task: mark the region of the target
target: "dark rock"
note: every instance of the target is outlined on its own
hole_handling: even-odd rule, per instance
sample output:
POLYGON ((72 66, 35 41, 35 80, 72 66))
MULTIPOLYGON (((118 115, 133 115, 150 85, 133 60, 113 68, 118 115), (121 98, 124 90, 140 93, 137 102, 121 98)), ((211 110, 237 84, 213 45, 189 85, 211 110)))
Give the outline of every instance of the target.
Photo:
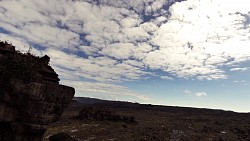
POLYGON ((12 45, 6 42, 1 42, 0 40, 0 53, 14 53, 15 51, 15 47, 12 45))
POLYGON ((82 119, 88 119, 103 120, 108 120, 112 119, 112 116, 114 115, 112 115, 110 110, 108 108, 104 108, 89 106, 91 107, 86 107, 82 109, 79 113, 79 118, 82 119))
POLYGON ((0 108, 0 141, 41 141, 44 133, 46 130, 46 125, 55 121, 59 119, 64 110, 72 100, 75 92, 73 88, 67 86, 59 85, 58 82, 59 81, 58 76, 54 71, 48 64, 44 64, 40 62, 38 57, 33 56, 30 54, 24 54, 16 52, 12 48, 13 53, 9 54, 10 53, 6 54, 1 51, 1 48, 6 48, 6 45, 0 42, 0 108), (48 80, 47 77, 52 77, 48 80), (43 72, 42 74, 39 72, 43 72))
POLYGON ((98 107, 90 106, 86 106, 86 107, 82 109, 79 113, 79 117, 80 119, 95 120, 106 120, 118 122, 116 121, 128 122, 126 123, 130 122, 133 123, 131 122, 136 122, 134 117, 132 116, 121 116, 114 113, 112 113, 110 109, 106 107, 98 107))
POLYGON ((74 95, 74 90, 73 88, 48 82, 41 83, 37 82, 26 82, 22 80, 14 79, 10 79, 6 84, 0 98, 1 103, 0 106, 0 120, 9 121, 14 121, 16 120, 24 122, 34 123, 47 124, 55 121, 59 118, 63 111, 71 101, 74 95))
POLYGON ((136 122, 135 117, 131 116, 129 119, 129 122, 131 122, 135 123, 136 122))
POLYGON ((43 80, 55 83, 59 83, 60 79, 59 80, 58 76, 52 68, 48 65, 50 60, 50 57, 46 55, 42 57, 41 57, 39 61, 42 65, 42 66, 46 66, 45 67, 41 67, 39 70, 39 74, 43 77, 43 80))
POLYGON ((46 55, 44 57, 40 58, 29 53, 23 54, 19 52, 15 52, 15 49, 11 51, 14 53, 7 53, 7 54, 1 51, 2 50, 6 50, 6 46, 10 46, 11 45, 6 45, 2 43, 3 44, 2 46, 0 41, 0 69, 1 75, 7 77, 8 78, 1 78, 4 79, 8 79, 9 75, 13 78, 19 79, 27 81, 36 81, 40 82, 45 81, 49 82, 56 83, 58 84, 60 79, 58 78, 58 74, 49 66, 49 62, 50 58, 46 55))
POLYGON ((122 119, 120 115, 113 115, 110 120, 115 121, 121 121, 122 119))
POLYGON ((125 128, 129 127, 125 124, 122 124, 123 129, 124 128, 125 128))
POLYGON ((41 141, 41 138, 46 130, 46 126, 42 125, 32 124, 24 123, 6 122, 1 122, 0 125, 0 141, 41 141))
POLYGON ((94 112, 93 107, 86 107, 82 109, 79 113, 79 118, 82 119, 93 119, 94 115, 94 112))
POLYGON ((46 55, 42 57, 41 56, 40 61, 43 62, 45 64, 49 64, 50 61, 50 57, 46 55))
POLYGON ((79 141, 73 138, 69 135, 66 133, 58 133, 49 137, 49 141, 79 141))
POLYGON ((235 128, 235 132, 238 134, 243 135, 245 134, 245 131, 244 130, 239 128, 235 128))
POLYGON ((131 117, 125 116, 123 116, 122 119, 123 121, 128 122, 130 118, 131 117))

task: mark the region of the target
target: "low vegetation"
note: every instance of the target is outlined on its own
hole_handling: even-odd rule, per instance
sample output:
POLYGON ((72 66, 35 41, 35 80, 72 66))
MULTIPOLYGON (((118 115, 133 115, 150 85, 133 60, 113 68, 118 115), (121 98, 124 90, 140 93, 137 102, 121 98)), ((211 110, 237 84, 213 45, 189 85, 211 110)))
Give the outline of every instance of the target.
POLYGON ((133 116, 136 120, 135 125, 124 121, 115 122, 111 120, 100 120, 84 118, 84 120, 76 118, 81 110, 88 111, 86 107, 90 106, 92 105, 83 105, 79 103, 72 103, 70 107, 65 111, 62 117, 58 122, 51 125, 45 136, 44 141, 48 141, 49 136, 58 133, 63 132, 80 141, 134 141, 243 141, 250 140, 250 114, 246 114, 236 113, 229 111, 215 110, 203 109, 187 108, 162 106, 144 105, 122 102, 106 102, 91 104, 95 107, 106 107, 107 111, 111 111, 117 115, 124 116, 133 116))
MULTIPOLYGON (((11 76, 11 77, 24 80, 28 80, 29 81, 36 78, 36 74, 40 74, 38 73, 40 66, 41 68, 40 58, 36 56, 31 54, 29 51, 27 53, 23 53, 14 50, 14 52, 4 52, 4 55, 0 56, 0 74, 3 78, 11 76)), ((6 45, 7 46, 12 46, 6 42, 1 42, 0 47, 0 49, 2 48, 4 49, 6 45)), ((0 50, 0 53, 2 52, 2 54, 4 50, 1 50, 0 50)))

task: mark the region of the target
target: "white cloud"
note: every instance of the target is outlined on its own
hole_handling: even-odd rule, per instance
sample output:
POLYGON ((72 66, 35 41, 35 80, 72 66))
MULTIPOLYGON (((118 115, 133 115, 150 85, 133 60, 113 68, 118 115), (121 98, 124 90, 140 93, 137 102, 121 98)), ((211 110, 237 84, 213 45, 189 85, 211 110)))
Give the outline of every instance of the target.
MULTIPOLYGON (((143 64, 154 70, 159 69, 167 72, 174 76, 189 79, 189 78, 214 80, 212 79, 225 79, 228 77, 225 71, 222 69, 224 65, 229 65, 250 60, 249 37, 249 30, 248 26, 244 25, 246 19, 243 14, 247 14, 247 6, 237 3, 237 6, 232 7, 233 3, 227 1, 225 5, 215 1, 208 2, 204 1, 192 0, 176 3, 170 7, 170 17, 161 13, 168 13, 161 7, 168 2, 164 0, 156 1, 147 0, 131 1, 110 1, 100 0, 98 6, 96 2, 90 1, 49 1, 49 3, 41 2, 31 2, 27 0, 19 1, 1 1, 0 9, 3 11, 0 15, 0 27, 10 32, 10 34, 34 44, 41 44, 46 47, 59 49, 64 52, 66 50, 72 54, 78 52, 93 56, 99 55, 104 56, 114 57, 114 59, 124 59, 129 60, 132 58, 137 59, 142 63, 137 63, 139 66, 132 65, 131 69, 139 67, 143 64), (139 13, 145 10, 147 14, 152 14, 156 17, 147 22, 143 23, 143 18, 139 13), (89 42, 90 46, 83 43, 89 42), (13 8, 7 6, 11 4, 13 8), (155 46, 158 46, 158 50, 155 46)), ((132 78, 138 78, 144 74, 142 69, 140 74, 134 73, 132 78)), ((117 79, 124 76, 118 76, 114 79, 117 79)), ((110 79, 105 77, 100 80, 110 79)))
POLYGON ((167 76, 162 76, 159 78, 166 80, 175 80, 171 77, 167 76))
POLYGON ((250 68, 233 68, 229 70, 232 71, 237 71, 244 72, 248 70, 250 68))
POLYGON ((147 41, 148 37, 149 39, 149 34, 141 27, 130 27, 132 28, 127 28, 123 29, 124 34, 126 38, 125 42, 126 41, 127 41, 135 43, 145 41, 147 41))
POLYGON ((111 96, 114 101, 117 97, 118 98, 121 100, 132 99, 139 101, 137 102, 146 102, 151 100, 152 98, 153 97, 146 96, 137 92, 131 90, 127 87, 113 84, 102 83, 98 82, 88 82, 67 80, 63 80, 62 83, 66 85, 73 86, 76 90, 76 96, 86 96, 107 97, 104 99, 110 99, 111 96), (124 98, 124 99, 120 99, 122 98, 124 98))
MULTIPOLYGON (((127 81, 136 80, 140 79, 142 75, 149 74, 141 69, 126 62, 122 63, 120 63, 113 59, 111 59, 107 57, 89 57, 88 59, 79 57, 79 56, 72 54, 68 54, 62 51, 60 51, 52 49, 47 49, 42 53, 51 56, 51 62, 52 66, 54 66, 56 70, 58 69, 61 73, 63 68, 64 69, 63 73, 65 74, 65 73, 69 72, 72 76, 82 78, 86 78, 92 80, 103 82, 116 82, 127 81)), ((64 78, 63 74, 61 77, 64 78)))
POLYGON ((188 95, 192 94, 192 92, 186 89, 185 88, 184 93, 188 95))
POLYGON ((249 41, 249 33, 250 28, 243 28, 244 17, 240 14, 235 14, 238 12, 246 14, 248 13, 246 5, 235 1, 227 1, 224 3, 221 1, 206 1, 190 0, 185 2, 176 3, 170 8, 171 16, 166 24, 162 24, 154 34, 152 41, 155 45, 159 46, 159 50, 154 51, 149 53, 144 61, 153 69, 160 69, 182 78, 195 77, 199 79, 206 79, 210 80, 215 79, 226 79, 227 75, 222 68, 225 65, 229 65, 250 60, 250 56, 249 41))
POLYGON ((98 49, 93 47, 82 45, 80 46, 78 46, 80 52, 83 52, 88 55, 91 55, 99 51, 98 49))
POLYGON ((203 97, 208 95, 207 94, 206 92, 193 92, 189 90, 185 89, 187 90, 184 90, 184 94, 191 96, 203 97))
POLYGON ((113 44, 107 45, 107 47, 103 48, 101 52, 102 54, 120 59, 127 59, 132 56, 134 52, 133 51, 135 47, 132 43, 117 43, 113 44))
POLYGON ((204 92, 198 92, 194 94, 196 95, 194 96, 201 97, 206 96, 208 95, 204 92))
MULTIPOLYGON (((171 15, 167 15, 168 11, 161 7, 170 1, 165 0, 151 1, 153 0, 121 0, 117 1, 113 0, 102 0, 94 1, 90 0, 74 1, 61 0, 43 1, 17 0, 19 1, 0 1, 0 38, 10 40, 22 51, 28 50, 22 46, 34 45, 38 44, 44 46, 40 50, 34 49, 35 54, 47 54, 51 56, 51 64, 59 73, 61 78, 65 80, 89 80, 104 83, 114 83, 141 79, 146 75, 155 75, 151 70, 158 70, 167 72, 172 76, 187 79, 209 80, 220 79, 227 79, 229 74, 224 70, 224 66, 232 68, 230 71, 246 71, 247 69, 243 66, 238 65, 235 69, 233 65, 250 60, 250 27, 248 19, 249 15, 249 7, 246 0, 234 1, 223 0, 217 1, 213 0, 209 1, 191 0, 174 3, 170 8, 171 15), (142 14, 145 14, 153 19, 145 19, 142 14)), ((163 79, 171 79, 166 76, 162 76, 163 79)), ((198 95, 205 95, 201 91, 198 95)))
MULTIPOLYGON (((12 44, 16 46, 16 50, 17 50, 24 53, 28 52, 29 48, 30 48, 30 44, 28 42, 21 38, 12 36, 5 34, 0 33, 0 39, 4 39, 1 41, 7 41, 7 42, 12 44)), ((31 53, 37 56, 41 56, 42 54, 40 53, 42 52, 34 48, 32 48, 31 53)))
POLYGON ((141 21, 142 20, 138 20, 138 17, 126 17, 128 18, 123 18, 120 23, 123 28, 128 28, 126 29, 131 28, 132 28, 136 26, 140 25, 141 21))
POLYGON ((241 81, 236 80, 232 82, 237 83, 245 83, 246 81, 245 80, 241 80, 241 81))

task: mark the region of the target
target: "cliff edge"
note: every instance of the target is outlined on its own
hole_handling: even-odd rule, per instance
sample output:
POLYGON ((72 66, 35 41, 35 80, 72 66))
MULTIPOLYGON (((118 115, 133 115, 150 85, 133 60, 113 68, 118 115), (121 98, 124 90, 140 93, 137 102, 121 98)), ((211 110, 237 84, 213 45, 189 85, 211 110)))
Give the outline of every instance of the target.
POLYGON ((47 56, 41 57, 37 57, 29 53, 21 53, 15 50, 15 47, 5 42, 0 42, 0 141, 41 141, 46 130, 46 125, 58 120, 64 110, 72 100, 75 92, 74 88, 62 85, 60 85, 58 76, 54 70, 49 65, 50 58, 47 56))

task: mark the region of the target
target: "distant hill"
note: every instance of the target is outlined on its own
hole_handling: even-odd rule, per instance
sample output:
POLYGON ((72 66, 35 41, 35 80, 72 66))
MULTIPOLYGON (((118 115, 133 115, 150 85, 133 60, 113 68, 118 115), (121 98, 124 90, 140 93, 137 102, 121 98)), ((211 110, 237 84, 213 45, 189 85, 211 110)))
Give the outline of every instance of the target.
POLYGON ((93 104, 105 102, 105 100, 96 99, 96 98, 81 97, 74 97, 73 100, 75 100, 80 103, 83 104, 87 104, 85 105, 92 104, 93 104))
POLYGON ((142 104, 129 102, 123 101, 117 101, 103 100, 95 98, 83 97, 74 97, 74 101, 75 100, 84 105, 91 105, 108 106, 118 108, 124 108, 139 109, 154 110, 168 112, 177 112, 193 114, 209 114, 207 115, 214 114, 224 116, 236 116, 241 115, 246 116, 250 118, 250 113, 239 113, 231 111, 227 111, 219 109, 215 109, 199 108, 187 107, 169 106, 158 105, 146 104, 142 104))
POLYGON ((99 105, 112 106, 112 105, 114 106, 115 104, 115 107, 120 107, 133 108, 137 108, 141 107, 145 108, 145 105, 139 104, 140 103, 135 103, 123 101, 119 101, 103 100, 95 98, 83 97, 74 97, 73 100, 75 100, 84 105, 99 105))

